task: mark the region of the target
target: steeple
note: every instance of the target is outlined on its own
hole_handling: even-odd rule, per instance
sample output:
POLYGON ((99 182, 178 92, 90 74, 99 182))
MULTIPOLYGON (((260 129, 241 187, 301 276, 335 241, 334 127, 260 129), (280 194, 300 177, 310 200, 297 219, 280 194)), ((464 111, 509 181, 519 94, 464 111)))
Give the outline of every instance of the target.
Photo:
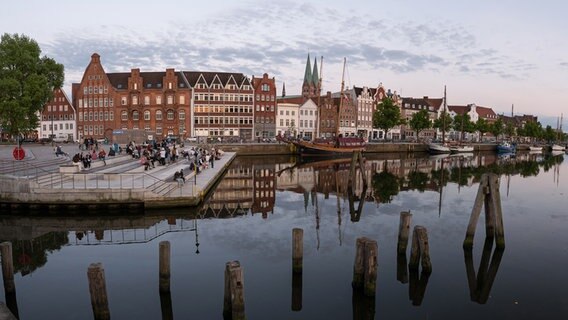
POLYGON ((312 81, 312 72, 310 59, 309 52, 308 54, 307 60, 306 64, 304 80, 304 84, 310 84, 312 81))
POLYGON ((316 85, 316 91, 319 81, 319 75, 317 63, 317 56, 314 60, 314 66, 312 76, 312 81, 314 85, 315 87, 316 85))
POLYGON ((282 97, 285 97, 286 95, 285 82, 283 82, 282 93, 282 97))

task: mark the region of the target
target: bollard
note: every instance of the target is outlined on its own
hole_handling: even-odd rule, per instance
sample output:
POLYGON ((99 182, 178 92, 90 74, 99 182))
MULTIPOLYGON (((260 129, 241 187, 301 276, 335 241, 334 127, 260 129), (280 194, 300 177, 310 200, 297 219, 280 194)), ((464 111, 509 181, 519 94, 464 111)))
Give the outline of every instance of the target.
POLYGON ((87 272, 89 284, 89 288, 94 318, 98 320, 103 320, 110 319, 110 312, 108 306, 108 300, 106 290, 105 278, 104 271, 103 267, 101 263, 92 263, 89 267, 87 272))
POLYGON ((170 245, 169 241, 161 241, 159 244, 159 288, 160 292, 170 292, 170 245))
POLYGON ((8 293, 15 293, 14 271, 12 250, 12 246, 11 242, 2 242, 0 245, 0 250, 2 261, 2 272, 4 284, 5 292, 8 293))
POLYGON ((303 229, 298 228, 294 228, 293 231, 293 245, 292 243, 293 249, 292 260, 293 264, 292 266, 293 272, 301 273, 303 268, 303 229))

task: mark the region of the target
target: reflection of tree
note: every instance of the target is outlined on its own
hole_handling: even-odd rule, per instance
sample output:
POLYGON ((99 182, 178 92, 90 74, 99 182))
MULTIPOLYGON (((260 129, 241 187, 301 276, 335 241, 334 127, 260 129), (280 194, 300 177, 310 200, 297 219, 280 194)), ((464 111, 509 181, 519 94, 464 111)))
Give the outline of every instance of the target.
POLYGON ((545 172, 547 172, 556 165, 562 163, 564 159, 563 156, 554 156, 551 154, 546 154, 542 163, 543 163, 543 168, 545 172))
POLYGON ((47 263, 47 254, 60 249, 69 242, 68 237, 66 232, 51 232, 30 240, 23 240, 12 242, 14 262, 14 273, 20 272, 23 275, 29 274, 47 263))
POLYGON ((417 171, 413 171, 408 174, 407 180, 408 184, 408 188, 412 190, 413 189, 420 191, 418 192, 423 192, 425 191, 428 184, 429 179, 428 174, 423 172, 417 171))
POLYGON ((394 197, 399 193, 400 184, 398 178, 393 174, 385 170, 381 172, 373 174, 372 181, 372 185, 375 198, 377 202, 384 203, 390 203, 394 197))
POLYGON ((522 161, 517 164, 517 166, 519 169, 519 173, 522 177, 537 176, 540 170, 539 167, 538 163, 535 161, 522 161))

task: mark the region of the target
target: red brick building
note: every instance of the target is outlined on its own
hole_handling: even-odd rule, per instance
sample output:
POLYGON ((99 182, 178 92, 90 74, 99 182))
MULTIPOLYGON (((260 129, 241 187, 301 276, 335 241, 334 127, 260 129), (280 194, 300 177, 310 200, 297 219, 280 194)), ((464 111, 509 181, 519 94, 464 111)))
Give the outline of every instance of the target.
POLYGON ((253 75, 252 82, 255 98, 254 123, 254 135, 255 139, 274 137, 276 130, 276 111, 277 107, 276 96, 276 87, 275 78, 269 78, 268 74, 264 73, 262 78, 255 78, 253 75))
POLYGON ((168 135, 173 136, 186 137, 191 129, 190 116, 190 101, 191 93, 189 85, 182 72, 177 72, 172 69, 168 69, 164 72, 140 72, 140 69, 133 69, 128 73, 105 73, 98 54, 94 53, 80 83, 73 83, 73 100, 78 112, 77 122, 78 136, 80 140, 87 137, 111 139, 113 129, 144 130, 150 132, 154 132, 158 140, 168 135))

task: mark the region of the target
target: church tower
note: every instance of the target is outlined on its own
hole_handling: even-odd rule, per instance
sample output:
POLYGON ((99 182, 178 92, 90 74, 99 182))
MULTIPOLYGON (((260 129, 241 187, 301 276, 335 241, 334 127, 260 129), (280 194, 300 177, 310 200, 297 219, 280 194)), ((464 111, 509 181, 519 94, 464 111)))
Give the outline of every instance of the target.
POLYGON ((311 66, 310 56, 308 53, 305 70, 304 78, 302 88, 302 95, 305 100, 319 96, 319 78, 317 62, 317 57, 314 61, 314 65, 313 70, 311 66))

